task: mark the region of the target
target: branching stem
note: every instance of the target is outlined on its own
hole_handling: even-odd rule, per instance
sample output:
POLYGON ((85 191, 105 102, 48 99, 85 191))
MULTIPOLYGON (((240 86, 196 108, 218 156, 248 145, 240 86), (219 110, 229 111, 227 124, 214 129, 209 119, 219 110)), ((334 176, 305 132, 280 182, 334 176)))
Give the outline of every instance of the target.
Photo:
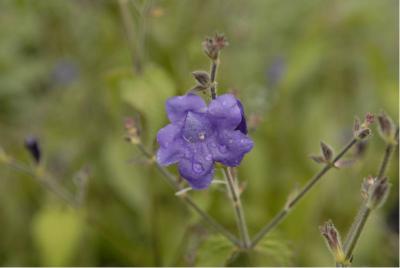
MULTIPOLYGON (((366 222, 370 214, 371 209, 366 206, 366 200, 361 205, 359 209, 356 217, 345 240, 344 244, 344 248, 346 259, 350 261, 352 258, 353 252, 357 244, 359 238, 362 232, 366 222)), ((377 180, 381 180, 384 176, 388 166, 390 158, 393 152, 397 145, 398 144, 388 143, 386 147, 384 155, 378 171, 377 180)), ((398 127, 395 135, 397 139, 399 132, 398 127)))
POLYGON ((232 168, 226 167, 223 171, 227 183, 227 187, 229 194, 231 200, 235 211, 235 216, 237 224, 240 234, 244 248, 249 248, 251 243, 250 239, 243 209, 241 201, 238 187, 237 182, 234 177, 232 170, 232 168))
POLYGON ((272 230, 281 222, 282 222, 290 211, 290 209, 294 207, 302 198, 305 194, 309 192, 316 183, 332 168, 337 161, 343 157, 348 150, 357 143, 357 139, 353 138, 337 155, 332 161, 332 163, 326 164, 304 187, 294 198, 289 201, 283 209, 266 225, 262 228, 260 232, 258 232, 252 241, 251 248, 254 248, 262 239, 266 235, 272 230))
MULTIPOLYGON (((241 244, 237 237, 216 221, 208 214, 197 205, 191 197, 186 194, 178 195, 184 203, 185 203, 191 208, 206 222, 217 232, 224 236, 229 240, 236 246, 241 247, 241 244)), ((155 161, 154 160, 155 165, 160 172, 164 177, 169 184, 177 191, 182 190, 182 188, 179 184, 175 176, 172 174, 162 166, 155 161)), ((148 159, 153 161, 154 157, 151 153, 147 151, 141 143, 137 145, 139 149, 148 159)))

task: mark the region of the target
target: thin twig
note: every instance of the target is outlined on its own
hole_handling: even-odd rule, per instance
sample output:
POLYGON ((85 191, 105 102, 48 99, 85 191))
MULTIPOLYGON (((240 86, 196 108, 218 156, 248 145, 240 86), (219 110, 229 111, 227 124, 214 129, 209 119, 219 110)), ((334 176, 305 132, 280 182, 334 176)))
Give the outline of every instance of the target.
POLYGON ((316 183, 330 170, 339 159, 341 159, 348 150, 357 143, 358 140, 354 137, 337 155, 333 160, 332 163, 326 164, 304 187, 294 198, 290 200, 282 210, 266 225, 258 232, 252 241, 251 248, 254 248, 261 240, 265 236, 281 222, 282 222, 291 209, 300 201, 305 194, 309 192, 316 183))
MULTIPOLYGON (((140 73, 142 69, 141 56, 140 54, 141 44, 135 42, 135 31, 134 27, 135 23, 129 9, 129 4, 128 0, 120 0, 118 1, 124 28, 133 64, 134 72, 136 73, 140 73)), ((142 33, 138 30, 137 36, 142 38, 142 33)))
MULTIPOLYGON (((241 244, 237 237, 216 221, 196 204, 192 198, 185 194, 181 194, 183 195, 179 195, 180 199, 184 202, 196 212, 200 215, 200 217, 210 225, 216 231, 224 236, 229 240, 235 245, 240 247, 241 244)), ((162 166, 155 161, 154 163, 157 168, 171 186, 176 191, 182 190, 182 188, 177 181, 176 177, 167 170, 162 166)), ((148 159, 153 160, 154 158, 152 154, 147 151, 141 143, 137 144, 139 149, 148 159)))
MULTIPOLYGON (((351 260, 355 248, 357 244, 359 238, 362 232, 369 215, 370 215, 371 209, 366 206, 366 200, 361 205, 359 209, 356 217, 345 240, 344 245, 344 249, 346 257, 346 260, 351 260)), ((388 143, 385 149, 385 152, 381 163, 378 171, 377 180, 381 180, 384 176, 388 166, 390 158, 394 150, 398 144, 388 143)), ((400 130, 397 128, 395 136, 397 141, 397 139, 400 130)))
POLYGON ((36 171, 32 170, 33 169, 23 164, 18 162, 13 159, 12 158, 8 164, 8 166, 9 166, 14 169, 25 173, 30 176, 34 178, 45 188, 49 190, 58 197, 64 201, 73 208, 78 208, 79 204, 75 198, 70 193, 60 186, 58 182, 51 178, 49 178, 44 175, 40 175, 38 171, 40 167, 36 167, 37 169, 36 171))
POLYGON ((230 199, 231 199, 235 212, 235 216, 240 235, 244 247, 249 248, 251 243, 250 239, 243 209, 240 197, 238 186, 233 176, 231 168, 228 167, 223 169, 224 176, 227 182, 227 187, 230 199))
MULTIPOLYGON (((390 143, 391 144, 388 144, 385 150, 385 153, 380 166, 377 177, 378 179, 382 179, 386 170, 391 156, 393 151, 397 145, 398 144, 394 144, 390 143)), ((396 137, 395 140, 397 140, 399 133, 399 128, 397 128, 395 136, 396 137)))
POLYGON ((346 260, 350 260, 353 252, 360 236, 362 231, 369 216, 371 211, 371 209, 366 206, 364 202, 360 208, 354 221, 352 225, 349 233, 344 245, 344 248, 346 260))
POLYGON ((216 91, 216 78, 218 66, 219 59, 217 57, 217 59, 212 61, 210 69, 210 80, 211 84, 210 88, 211 96, 212 99, 216 99, 217 94, 216 91))

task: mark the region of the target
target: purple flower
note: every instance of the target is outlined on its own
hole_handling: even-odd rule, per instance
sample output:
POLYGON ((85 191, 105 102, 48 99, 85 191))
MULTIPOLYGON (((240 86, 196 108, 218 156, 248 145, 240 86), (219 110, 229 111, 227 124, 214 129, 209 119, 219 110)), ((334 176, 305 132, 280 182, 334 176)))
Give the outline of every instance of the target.
POLYGON ((229 94, 222 95, 211 101, 208 107, 202 98, 193 94, 174 97, 167 100, 166 107, 168 117, 171 123, 159 131, 157 135, 157 140, 160 146, 157 155, 157 162, 161 165, 165 166, 178 163, 178 168, 181 176, 187 180, 193 189, 204 189, 211 183, 214 173, 214 163, 219 162, 227 166, 238 166, 245 154, 251 150, 253 146, 253 142, 247 135, 247 129, 242 105, 233 95, 229 94))

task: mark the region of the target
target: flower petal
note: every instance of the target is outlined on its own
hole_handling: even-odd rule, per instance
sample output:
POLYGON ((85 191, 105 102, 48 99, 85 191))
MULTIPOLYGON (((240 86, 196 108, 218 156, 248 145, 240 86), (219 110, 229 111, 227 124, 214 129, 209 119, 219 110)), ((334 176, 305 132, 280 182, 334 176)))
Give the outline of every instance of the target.
POLYGON ((161 147, 159 148, 156 155, 156 162, 163 166, 166 166, 177 163, 181 157, 181 150, 174 146, 172 147, 165 148, 161 147))
POLYGON ((159 149, 156 156, 157 162, 161 165, 166 166, 178 162, 181 157, 182 151, 182 142, 179 135, 181 130, 179 125, 170 124, 159 130, 157 136, 157 140, 160 145, 159 149))
POLYGON ((181 131, 181 125, 175 124, 168 124, 168 125, 158 131, 157 136, 157 140, 160 146, 164 147, 168 147, 178 138, 181 131))
POLYGON ((211 138, 207 141, 208 146, 213 156, 213 159, 227 166, 238 166, 242 160, 245 154, 249 152, 253 147, 253 141, 246 135, 244 135, 241 131, 238 130, 234 131, 221 131, 217 137, 211 138))
POLYGON ((185 156, 179 160, 179 172, 183 178, 185 178, 193 189, 197 189, 198 190, 207 188, 210 184, 213 178, 214 172, 214 166, 211 154, 205 143, 196 143, 186 147, 185 156))
POLYGON ((242 114, 240 109, 236 98, 231 94, 225 94, 218 97, 214 100, 210 102, 208 110, 209 115, 211 120, 217 128, 221 129, 225 129, 234 130, 240 123, 242 119, 242 114))
POLYGON ((179 96, 173 97, 167 100, 166 104, 166 108, 169 120, 172 122, 177 122, 184 119, 188 111, 197 112, 205 112, 207 109, 206 103, 204 101, 201 97, 194 94, 187 94, 189 95, 179 96))
POLYGON ((235 130, 240 130, 243 134, 247 134, 248 133, 246 120, 244 112, 244 109, 240 101, 238 100, 237 99, 237 103, 241 112, 241 117, 242 115, 241 121, 237 127, 236 126, 235 130))

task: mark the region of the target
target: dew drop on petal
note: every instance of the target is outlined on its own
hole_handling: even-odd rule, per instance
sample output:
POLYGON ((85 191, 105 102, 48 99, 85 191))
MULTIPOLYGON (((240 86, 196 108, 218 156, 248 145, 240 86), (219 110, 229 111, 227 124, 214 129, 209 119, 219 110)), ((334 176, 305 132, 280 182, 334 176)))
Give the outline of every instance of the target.
POLYGON ((196 173, 200 173, 204 171, 204 169, 202 165, 203 164, 198 163, 194 163, 193 165, 193 169, 196 173))

